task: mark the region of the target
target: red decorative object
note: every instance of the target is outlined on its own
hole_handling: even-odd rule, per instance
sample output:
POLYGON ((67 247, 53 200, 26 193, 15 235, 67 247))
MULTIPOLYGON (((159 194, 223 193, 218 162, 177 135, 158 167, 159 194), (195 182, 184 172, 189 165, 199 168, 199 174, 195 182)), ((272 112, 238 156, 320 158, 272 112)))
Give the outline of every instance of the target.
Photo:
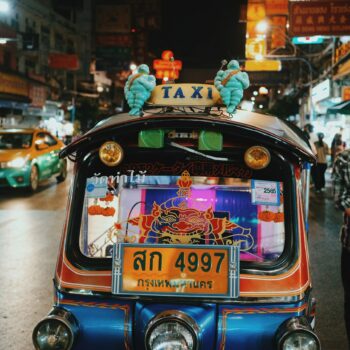
POLYGON ((49 67, 53 69, 78 70, 79 68, 79 60, 77 55, 73 54, 72 54, 51 53, 49 56, 49 67))
POLYGON ((164 82, 171 80, 173 80, 178 79, 179 75, 179 72, 182 68, 182 61, 178 60, 174 60, 174 56, 173 52, 169 50, 165 50, 162 54, 162 58, 161 59, 157 59, 153 61, 153 67, 156 71, 156 78, 159 79, 163 79, 164 82))
POLYGON ((115 213, 115 208, 111 207, 106 207, 104 208, 98 205, 90 205, 92 206, 88 207, 88 214, 91 215, 98 215, 109 216, 113 216, 115 213))
POLYGON ((276 213, 266 210, 261 212, 258 215, 258 219, 262 221, 269 222, 273 221, 275 217, 275 215, 276 213))
POLYGON ((112 201, 114 197, 112 193, 108 192, 107 192, 106 196, 102 198, 99 198, 100 201, 108 201, 108 202, 112 201))
POLYGON ((280 222, 284 222, 284 213, 280 212, 276 213, 275 212, 275 216, 273 221, 277 223, 280 222))

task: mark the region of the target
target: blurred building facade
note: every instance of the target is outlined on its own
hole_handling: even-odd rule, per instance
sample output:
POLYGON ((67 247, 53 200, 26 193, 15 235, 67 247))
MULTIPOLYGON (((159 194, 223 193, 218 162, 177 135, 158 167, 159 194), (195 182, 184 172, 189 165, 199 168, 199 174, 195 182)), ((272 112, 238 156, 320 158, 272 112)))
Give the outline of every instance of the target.
POLYGON ((259 111, 267 111, 302 126, 308 123, 314 124, 316 132, 324 132, 326 136, 326 141, 330 142, 334 135, 343 127, 343 137, 350 142, 350 4, 348 0, 336 0, 331 2, 324 0, 305 1, 299 0, 247 0, 247 5, 242 7, 241 16, 241 21, 246 23, 246 57, 242 64, 250 72, 251 88, 246 92, 244 104, 246 108, 259 111), (259 91, 262 86, 268 89, 263 95, 259 91))
POLYGON ((26 0, 22 1, 10 2, 0 12, 0 82, 0 113, 3 126, 36 126, 48 122, 53 132, 60 136, 59 123, 63 124, 65 119, 69 119, 68 109, 73 102, 64 99, 65 92, 77 90, 78 81, 89 75, 89 66, 91 54, 91 8, 88 1, 74 1, 70 2, 43 0, 26 0))

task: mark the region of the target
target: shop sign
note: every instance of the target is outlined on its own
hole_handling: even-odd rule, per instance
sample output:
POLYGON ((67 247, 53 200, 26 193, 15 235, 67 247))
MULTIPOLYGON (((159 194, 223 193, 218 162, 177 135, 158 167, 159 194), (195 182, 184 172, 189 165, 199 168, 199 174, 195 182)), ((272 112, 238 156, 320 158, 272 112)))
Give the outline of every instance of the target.
POLYGON ((130 33, 130 5, 97 5, 96 10, 96 33, 130 33))
POLYGON ((273 16, 271 19, 272 26, 271 41, 271 49, 282 47, 286 47, 286 28, 287 20, 286 16, 273 16))
POLYGON ((30 105, 34 107, 43 107, 46 101, 48 96, 47 92, 47 88, 44 86, 42 86, 31 84, 29 88, 29 98, 31 99, 31 103, 30 105))
POLYGON ((338 79, 345 75, 346 75, 350 74, 350 60, 346 60, 344 63, 338 66, 337 72, 336 76, 332 77, 335 79, 338 79))
POLYGON ((337 48, 336 47, 335 56, 335 63, 336 63, 342 59, 344 57, 350 52, 350 41, 347 42, 342 44, 337 48))
POLYGON ((342 89, 342 99, 343 101, 347 101, 350 100, 350 86, 343 86, 342 89))
POLYGON ((79 68, 79 63, 78 56, 74 54, 72 54, 50 53, 52 54, 49 54, 49 67, 53 69, 78 70, 79 68))
POLYGON ((179 75, 179 72, 182 68, 182 61, 180 60, 174 60, 174 56, 173 52, 169 50, 166 50, 162 52, 162 54, 161 59, 155 59, 153 62, 153 67, 156 71, 156 78, 161 79, 167 78, 171 80, 178 79, 179 75))
POLYGON ((254 59, 258 56, 265 56, 266 54, 266 42, 264 38, 247 38, 246 41, 245 52, 246 58, 250 59, 254 59))
POLYGON ((279 71, 282 69, 282 65, 280 60, 247 60, 245 63, 245 71, 279 71))
POLYGON ((249 21, 253 21, 257 22, 265 18, 266 17, 265 4, 264 2, 260 1, 255 1, 249 0, 247 8, 247 20, 249 21))
POLYGON ((97 48, 96 49, 96 56, 101 57, 109 57, 113 58, 117 57, 120 59, 127 59, 129 60, 131 56, 131 49, 126 47, 99 47, 97 48))
POLYGON ((322 44, 324 40, 323 36, 309 36, 307 37, 293 37, 292 39, 292 43, 297 45, 308 44, 322 44))
POLYGON ((326 79, 312 88, 311 95, 312 102, 315 103, 330 97, 331 93, 331 84, 330 79, 326 79))
POLYGON ((288 0, 269 0, 265 2, 265 6, 266 14, 267 16, 276 15, 288 15, 288 0))
POLYGON ((0 72, 0 93, 5 93, 19 95, 28 97, 28 90, 29 86, 27 81, 20 77, 0 72))
POLYGON ((131 37, 129 34, 105 34, 107 35, 102 34, 98 34, 97 36, 96 34, 96 47, 130 47, 132 46, 132 42, 131 37))
POLYGON ((302 36, 325 35, 350 35, 350 3, 347 1, 335 0, 337 1, 300 1, 290 2, 290 27, 289 29, 292 36, 302 36))

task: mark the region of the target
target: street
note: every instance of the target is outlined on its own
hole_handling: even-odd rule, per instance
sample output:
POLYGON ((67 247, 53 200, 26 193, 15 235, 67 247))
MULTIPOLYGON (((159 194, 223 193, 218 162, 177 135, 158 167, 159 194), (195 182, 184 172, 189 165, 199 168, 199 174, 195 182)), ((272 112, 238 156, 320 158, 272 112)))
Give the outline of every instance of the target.
POLYGON ((1 267, 0 276, 0 349, 26 350, 33 348, 31 340, 31 332, 36 323, 47 314, 52 304, 53 297, 52 290, 52 281, 58 246, 63 223, 70 179, 57 185, 55 177, 41 185, 37 193, 33 195, 25 194, 20 190, 0 191, 0 263, 1 267))
MULTIPOLYGON (((52 289, 52 280, 58 246, 64 219, 67 196, 71 176, 65 182, 57 185, 54 179, 44 182, 35 195, 25 194, 21 191, 0 191, 0 263, 2 268, 0 272, 0 349, 28 350, 32 348, 31 333, 34 326, 49 310, 53 300, 52 289)), ((317 310, 316 329, 321 341, 323 350, 346 350, 346 343, 343 316, 343 293, 340 278, 340 246, 338 238, 338 233, 342 214, 335 210, 333 204, 329 186, 327 192, 316 195, 311 191, 310 232, 310 253, 314 291, 314 295, 317 299, 317 310)))

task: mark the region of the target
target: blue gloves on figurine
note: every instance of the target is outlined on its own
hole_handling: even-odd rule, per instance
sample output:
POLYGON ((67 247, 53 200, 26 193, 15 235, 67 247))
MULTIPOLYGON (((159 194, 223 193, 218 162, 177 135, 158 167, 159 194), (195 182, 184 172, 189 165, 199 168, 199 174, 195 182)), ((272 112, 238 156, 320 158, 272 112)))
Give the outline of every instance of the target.
POLYGON ((215 86, 219 92, 222 100, 226 107, 229 114, 235 113, 236 107, 240 102, 243 96, 243 90, 249 87, 249 78, 247 73, 240 71, 239 63, 235 60, 231 60, 227 66, 227 70, 222 70, 218 71, 214 81, 215 86))
POLYGON ((144 104, 149 98, 153 90, 156 85, 156 80, 154 76, 149 74, 150 72, 149 67, 144 64, 140 65, 135 73, 129 76, 124 89, 125 96, 129 106, 131 109, 129 113, 130 115, 141 116, 141 110, 144 104))

